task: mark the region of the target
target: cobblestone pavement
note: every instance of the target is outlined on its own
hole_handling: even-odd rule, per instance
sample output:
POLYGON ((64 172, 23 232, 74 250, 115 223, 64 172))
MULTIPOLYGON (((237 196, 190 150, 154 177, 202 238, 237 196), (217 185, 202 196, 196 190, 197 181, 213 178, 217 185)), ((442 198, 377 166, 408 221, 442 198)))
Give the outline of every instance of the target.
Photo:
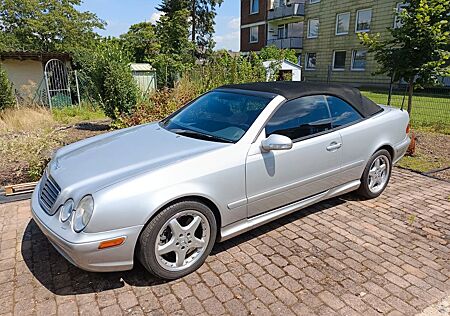
POLYGON ((109 315, 126 314, 234 314, 330 315, 334 314, 351 315, 412 315, 445 299, 450 293, 450 184, 396 169, 388 189, 380 198, 369 201, 360 201, 352 194, 324 202, 272 223, 216 246, 205 264, 196 272, 180 280, 164 283, 147 274, 139 264, 132 271, 115 273, 88 273, 73 267, 60 256, 47 241, 30 217, 29 201, 0 205, 0 314, 30 314, 49 315, 57 313, 62 315, 79 314, 109 315))

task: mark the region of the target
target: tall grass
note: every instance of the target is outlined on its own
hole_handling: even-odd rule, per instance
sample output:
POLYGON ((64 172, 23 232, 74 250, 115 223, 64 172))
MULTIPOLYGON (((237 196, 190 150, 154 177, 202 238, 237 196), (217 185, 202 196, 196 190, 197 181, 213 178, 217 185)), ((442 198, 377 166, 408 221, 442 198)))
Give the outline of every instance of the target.
POLYGON ((0 134, 4 134, 14 132, 19 132, 36 130, 52 126, 54 122, 51 112, 46 109, 39 107, 22 107, 18 108, 9 108, 4 110, 0 112, 0 134))

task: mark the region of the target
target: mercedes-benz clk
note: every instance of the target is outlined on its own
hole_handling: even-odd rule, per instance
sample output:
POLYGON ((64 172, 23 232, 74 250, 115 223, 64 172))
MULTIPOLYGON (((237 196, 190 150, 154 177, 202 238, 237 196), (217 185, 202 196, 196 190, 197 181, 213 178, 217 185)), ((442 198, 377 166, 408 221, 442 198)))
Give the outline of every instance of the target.
POLYGON ((272 82, 223 86, 204 94, 161 121, 128 128, 93 137, 61 148, 54 154, 32 196, 32 213, 35 221, 57 250, 74 265, 89 271, 112 271, 132 269, 136 257, 148 271, 161 278, 174 279, 190 273, 200 267, 216 242, 222 241, 318 202, 352 191, 366 198, 376 198, 387 186, 393 164, 403 156, 410 142, 407 131, 409 118, 405 111, 379 106, 365 97, 356 89, 344 86, 291 82, 272 82))

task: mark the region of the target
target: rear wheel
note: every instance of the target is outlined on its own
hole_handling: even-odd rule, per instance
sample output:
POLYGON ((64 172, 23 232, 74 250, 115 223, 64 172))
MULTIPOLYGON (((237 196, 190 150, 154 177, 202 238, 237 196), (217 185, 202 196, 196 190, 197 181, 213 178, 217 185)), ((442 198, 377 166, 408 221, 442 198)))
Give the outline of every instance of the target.
POLYGON ((390 153, 386 150, 383 149, 378 151, 372 156, 367 165, 364 171, 363 175, 361 179, 361 184, 357 192, 357 193, 366 198, 374 198, 379 196, 383 192, 387 185, 389 181, 391 173, 392 165, 392 160, 390 153))
POLYGON ((142 233, 140 239, 140 260, 145 267, 153 274, 164 279, 176 279, 193 272, 201 266, 211 251, 216 237, 217 229, 215 218, 213 213, 209 207, 197 201, 183 201, 172 205, 161 211, 147 226, 142 233))

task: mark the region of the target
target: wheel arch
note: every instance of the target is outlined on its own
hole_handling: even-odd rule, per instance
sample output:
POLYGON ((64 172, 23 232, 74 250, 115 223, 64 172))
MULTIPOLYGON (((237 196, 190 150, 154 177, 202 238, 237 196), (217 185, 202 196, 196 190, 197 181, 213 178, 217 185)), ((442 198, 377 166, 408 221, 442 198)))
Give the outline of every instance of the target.
POLYGON ((170 206, 177 203, 184 201, 196 201, 206 205, 211 209, 213 213, 216 220, 217 226, 217 234, 215 238, 215 242, 217 242, 220 236, 220 232, 222 220, 218 206, 210 199, 201 195, 193 195, 189 195, 178 197, 174 199, 169 201, 157 208, 142 227, 136 242, 134 253, 136 254, 139 248, 140 239, 141 235, 144 230, 149 224, 161 211, 170 206))
POLYGON ((394 159, 395 151, 393 146, 389 144, 384 144, 375 150, 372 155, 381 150, 387 150, 391 156, 391 161, 395 160, 394 159))

